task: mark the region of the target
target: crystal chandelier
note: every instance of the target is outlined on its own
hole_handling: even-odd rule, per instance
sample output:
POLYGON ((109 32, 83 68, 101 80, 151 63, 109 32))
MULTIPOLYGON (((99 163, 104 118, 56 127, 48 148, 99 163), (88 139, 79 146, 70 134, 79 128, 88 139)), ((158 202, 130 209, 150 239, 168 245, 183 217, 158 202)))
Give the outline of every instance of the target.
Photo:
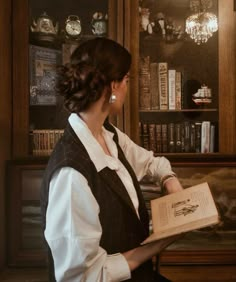
POLYGON ((185 30, 187 34, 189 34, 191 39, 192 39, 199 45, 208 41, 208 40, 213 34, 215 32, 218 30, 218 22, 217 17, 213 13, 207 12, 206 11, 207 8, 211 7, 212 3, 211 1, 196 0, 192 0, 191 2, 190 0, 190 8, 195 11, 197 10, 197 13, 194 14, 190 16, 186 19, 186 26, 185 30))

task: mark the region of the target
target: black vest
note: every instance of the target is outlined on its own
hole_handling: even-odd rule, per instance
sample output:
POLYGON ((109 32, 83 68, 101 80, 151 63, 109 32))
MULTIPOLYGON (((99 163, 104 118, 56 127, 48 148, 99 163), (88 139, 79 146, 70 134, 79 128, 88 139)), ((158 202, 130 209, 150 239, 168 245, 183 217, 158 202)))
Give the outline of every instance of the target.
MULTIPOLYGON (((140 220, 137 216, 134 207, 125 187, 115 171, 106 167, 98 173, 85 148, 69 124, 66 127, 64 135, 57 144, 51 156, 45 171, 41 193, 41 202, 43 222, 43 230, 45 229, 46 223, 46 213, 48 201, 48 193, 50 180, 54 172, 59 168, 68 166, 73 168, 80 172, 87 180, 93 194, 97 201, 100 208, 99 218, 102 226, 102 234, 100 244, 109 254, 121 252, 121 253, 139 246, 142 241, 149 235, 149 219, 148 214, 140 188, 138 181, 132 168, 126 159, 122 150, 118 144, 118 136, 113 126, 106 122, 105 127, 114 133, 113 138, 117 145, 119 158, 131 175, 137 194, 139 201, 139 210, 140 220)), ((148 261, 132 272, 132 277, 131 281, 143 282, 148 281, 155 281, 153 278, 152 262, 148 261)), ((54 278, 53 261, 50 253, 49 262, 49 267, 51 281, 55 281, 54 278)))

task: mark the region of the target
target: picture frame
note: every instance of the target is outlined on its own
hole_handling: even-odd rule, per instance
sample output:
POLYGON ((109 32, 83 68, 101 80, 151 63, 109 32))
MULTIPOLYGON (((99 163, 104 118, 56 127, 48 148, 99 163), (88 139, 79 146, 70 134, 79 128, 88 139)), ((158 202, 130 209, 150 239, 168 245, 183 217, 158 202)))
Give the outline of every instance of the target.
POLYGON ((182 238, 170 245, 161 255, 161 264, 236 264, 236 155, 227 156, 217 155, 201 156, 194 158, 188 156, 182 157, 175 156, 169 157, 172 166, 184 188, 192 186, 204 182, 208 183, 220 214, 221 222, 218 226, 214 226, 194 231, 184 234, 182 238))

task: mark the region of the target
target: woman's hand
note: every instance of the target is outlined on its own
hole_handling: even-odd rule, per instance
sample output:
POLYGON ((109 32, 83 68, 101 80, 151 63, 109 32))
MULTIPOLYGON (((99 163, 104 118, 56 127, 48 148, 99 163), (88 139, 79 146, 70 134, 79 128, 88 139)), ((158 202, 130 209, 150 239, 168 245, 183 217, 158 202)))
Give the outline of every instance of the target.
POLYGON ((163 239, 143 245, 131 250, 124 253, 123 254, 127 261, 131 271, 132 271, 141 265, 141 264, 150 259, 154 256, 158 254, 168 246, 178 239, 182 237, 183 236, 181 233, 180 235, 176 235, 163 239))

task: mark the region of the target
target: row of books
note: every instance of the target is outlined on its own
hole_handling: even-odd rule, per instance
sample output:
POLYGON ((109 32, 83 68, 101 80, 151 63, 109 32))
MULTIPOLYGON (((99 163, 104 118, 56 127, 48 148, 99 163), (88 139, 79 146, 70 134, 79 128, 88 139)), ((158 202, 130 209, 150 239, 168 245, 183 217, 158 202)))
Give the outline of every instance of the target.
POLYGON ((181 72, 174 69, 169 69, 167 62, 150 62, 150 56, 140 57, 139 72, 139 102, 140 110, 181 110, 182 106, 182 77, 181 72))
POLYGON ((185 122, 173 123, 164 123, 160 124, 152 123, 142 123, 140 122, 139 126, 141 146, 142 146, 148 150, 151 150, 155 153, 191 153, 189 152, 198 153, 208 153, 215 152, 216 125, 208 121, 190 122, 192 121, 183 121, 185 122))
POLYGON ((55 129, 56 130, 50 129, 37 129, 30 131, 30 140, 31 150, 31 154, 37 156, 49 156, 52 152, 56 144, 63 134, 65 130, 55 129))

